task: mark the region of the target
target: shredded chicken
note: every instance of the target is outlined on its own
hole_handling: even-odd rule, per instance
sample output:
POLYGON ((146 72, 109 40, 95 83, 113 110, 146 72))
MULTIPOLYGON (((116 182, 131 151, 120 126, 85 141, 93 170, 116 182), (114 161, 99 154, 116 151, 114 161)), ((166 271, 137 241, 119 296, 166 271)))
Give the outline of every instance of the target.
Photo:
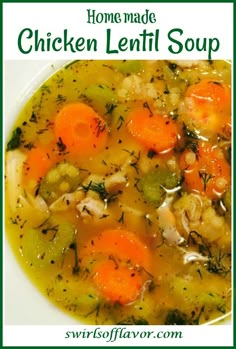
POLYGON ((15 150, 7 152, 6 157, 6 195, 8 196, 10 209, 20 217, 25 226, 29 225, 31 216, 35 223, 39 224, 49 217, 50 213, 47 203, 44 200, 40 195, 34 195, 29 192, 23 188, 22 183, 23 167, 26 156, 19 150, 15 150))
POLYGON ((98 199, 95 199, 91 197, 87 197, 80 201, 80 202, 76 207, 78 210, 82 219, 87 218, 100 219, 108 215, 108 211, 106 207, 105 206, 104 202, 98 199))
POLYGON ((23 189, 21 184, 23 171, 23 166, 24 162, 26 159, 26 155, 21 152, 22 151, 17 150, 13 150, 6 153, 6 194, 9 199, 9 202, 11 210, 14 211, 18 207, 19 203, 19 199, 20 197, 24 197, 24 194, 23 189))
POLYGON ((126 175, 124 171, 120 171, 106 177, 101 175, 93 174, 87 177, 83 183, 83 186, 89 186, 90 183, 104 183, 104 185, 107 191, 113 190, 117 188, 117 187, 121 185, 125 185, 127 183, 127 179, 126 175))
POLYGON ((167 205, 165 206, 160 206, 157 210, 158 218, 159 222, 159 226, 162 232, 163 237, 166 241, 168 245, 179 245, 184 242, 184 238, 182 237, 177 229, 176 224, 176 220, 174 215, 171 211, 169 207, 167 205))
POLYGON ((84 193, 80 190, 76 190, 75 192, 71 193, 67 193, 63 195, 60 197, 49 206, 50 210, 56 212, 64 211, 72 208, 76 206, 84 197, 84 193))
POLYGON ((229 228, 223 217, 219 216, 213 206, 211 200, 205 197, 199 195, 193 194, 186 194, 175 202, 173 206, 176 219, 180 228, 185 231, 188 235, 190 231, 195 230, 209 241, 213 241, 218 239, 229 231, 229 228))

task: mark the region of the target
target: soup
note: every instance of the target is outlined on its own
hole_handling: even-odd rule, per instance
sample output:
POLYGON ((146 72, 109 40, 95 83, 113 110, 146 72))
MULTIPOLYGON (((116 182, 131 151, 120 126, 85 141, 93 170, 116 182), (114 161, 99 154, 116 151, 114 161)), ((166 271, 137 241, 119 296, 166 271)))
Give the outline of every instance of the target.
POLYGON ((63 67, 40 86, 20 112, 6 144, 6 231, 12 248, 25 272, 44 296, 68 314, 87 324, 123 324, 146 325, 161 324, 200 325, 227 315, 231 309, 231 64, 225 61, 74 61, 63 67))

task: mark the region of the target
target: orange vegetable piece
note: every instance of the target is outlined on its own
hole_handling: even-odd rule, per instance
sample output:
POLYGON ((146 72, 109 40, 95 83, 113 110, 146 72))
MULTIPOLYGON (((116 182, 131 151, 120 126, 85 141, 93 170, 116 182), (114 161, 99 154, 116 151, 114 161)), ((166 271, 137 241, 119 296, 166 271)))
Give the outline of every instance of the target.
POLYGON ((135 300, 139 295, 143 284, 142 279, 140 275, 137 271, 133 270, 121 265, 117 267, 113 261, 107 260, 108 261, 101 262, 94 270, 95 273, 93 277, 95 283, 98 288, 105 298, 112 302, 116 302, 122 304, 127 304, 135 300))
POLYGON ((104 231, 99 235, 92 239, 92 243, 87 249, 85 253, 96 254, 102 254, 106 256, 112 255, 115 259, 117 258, 125 262, 130 262, 134 266, 139 267, 139 266, 143 267, 149 271, 151 263, 150 258, 150 253, 148 247, 132 232, 120 229, 111 229, 104 231))
POLYGON ((222 196, 223 193, 229 188, 230 184, 230 167, 225 158, 222 151, 219 147, 215 146, 214 147, 208 142, 199 141, 196 153, 189 149, 185 150, 181 157, 180 162, 180 167, 184 174, 184 181, 186 186, 190 191, 200 193, 205 195, 212 199, 216 199, 222 196))
POLYGON ((63 142, 66 146, 66 151, 79 155, 85 156, 94 154, 99 152, 104 149, 107 139, 107 132, 108 134, 107 126, 105 122, 92 108, 87 105, 83 103, 72 103, 64 106, 55 117, 55 125, 54 129, 55 133, 57 139, 61 138, 63 142))
POLYGON ((56 157, 51 150, 42 146, 38 145, 36 145, 36 147, 31 149, 28 153, 27 158, 24 165, 24 170, 25 176, 24 180, 27 182, 32 180, 34 181, 38 181, 43 177, 46 175, 46 174, 50 169, 56 162, 56 157))
POLYGON ((176 125, 174 121, 167 117, 160 115, 152 113, 148 108, 139 108, 132 111, 131 112, 128 117, 127 127, 132 136, 139 142, 148 149, 152 149, 159 153, 163 153, 172 150, 175 146, 177 142, 178 138, 178 130, 176 125))
POLYGON ((231 110, 231 89, 224 83, 215 80, 209 79, 204 79, 199 82, 188 87, 185 96, 185 104, 188 115, 196 124, 196 128, 200 127, 205 128, 214 132, 221 132, 226 124, 230 124, 231 110))
POLYGON ((93 280, 103 296, 111 302, 117 302, 121 304, 127 304, 133 301, 139 296, 145 281, 150 277, 151 261, 151 256, 148 247, 132 232, 122 229, 109 229, 104 231, 99 235, 92 239, 88 246, 80 250, 80 257, 86 261, 86 256, 92 256, 93 261, 98 260, 93 269, 93 280))

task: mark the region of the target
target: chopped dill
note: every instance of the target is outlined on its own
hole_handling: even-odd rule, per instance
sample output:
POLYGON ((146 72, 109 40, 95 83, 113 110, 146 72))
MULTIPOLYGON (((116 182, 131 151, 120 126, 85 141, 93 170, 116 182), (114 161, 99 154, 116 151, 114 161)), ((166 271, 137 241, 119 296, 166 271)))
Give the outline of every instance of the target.
POLYGON ((121 115, 120 115, 117 121, 117 130, 119 130, 122 126, 125 120, 123 116, 121 115))
POLYGON ((105 105, 107 112, 106 110, 106 114, 112 114, 112 113, 117 106, 118 105, 116 105, 112 103, 108 103, 105 105))
POLYGON ((203 187, 205 192, 206 190, 206 188, 209 181, 215 177, 214 175, 210 174, 209 174, 205 172, 198 171, 199 177, 202 179, 203 183, 203 187))

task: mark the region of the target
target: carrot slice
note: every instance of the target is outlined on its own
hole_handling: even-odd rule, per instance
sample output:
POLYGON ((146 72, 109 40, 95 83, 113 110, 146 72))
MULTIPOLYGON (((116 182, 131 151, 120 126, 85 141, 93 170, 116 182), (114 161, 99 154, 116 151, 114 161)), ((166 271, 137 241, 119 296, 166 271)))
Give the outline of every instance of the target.
POLYGON ((196 127, 201 127, 206 128, 215 132, 221 132, 226 124, 230 124, 231 106, 231 89, 224 83, 210 79, 204 79, 199 82, 193 85, 189 86, 186 92, 185 97, 185 104, 188 115, 196 124, 196 127))
POLYGON ((229 188, 230 184, 230 167, 225 158, 221 149, 216 146, 214 147, 208 142, 199 141, 196 152, 191 151, 193 150, 187 149, 182 155, 180 161, 180 167, 184 174, 184 181, 187 188, 191 191, 200 193, 205 195, 212 199, 220 198, 224 192, 229 188))
POLYGON ((147 246, 132 232, 120 229, 112 229, 103 231, 100 235, 94 237, 91 243, 83 253, 88 254, 103 254, 104 256, 108 256, 112 255, 116 260, 116 258, 124 262, 128 262, 137 267, 143 267, 147 270, 150 270, 151 261, 150 260, 150 252, 147 246))
POLYGON ((160 115, 154 114, 147 108, 139 108, 134 110, 129 114, 127 126, 129 131, 134 138, 144 146, 149 149, 152 149, 159 153, 167 152, 173 149, 177 142, 178 136, 178 130, 176 124, 170 118, 160 115))
POLYGON ((69 104, 63 107, 60 111, 55 118, 55 126, 54 130, 57 139, 61 139, 66 146, 66 150, 74 154, 85 156, 94 154, 99 152, 104 149, 107 139, 107 126, 105 122, 92 108, 87 105, 83 103, 76 103, 72 104, 69 104))
POLYGON ((127 304, 135 300, 139 295, 146 280, 150 278, 151 261, 150 252, 147 246, 132 232, 120 229, 112 229, 104 231, 99 235, 92 239, 88 246, 85 248, 80 250, 80 256, 86 262, 86 256, 92 256, 93 262, 95 265, 93 269, 93 280, 103 296, 111 302, 117 302, 121 304, 127 304))
POLYGON ((40 145, 36 145, 36 147, 31 149, 27 154, 27 158, 24 164, 24 175, 25 173, 24 180, 25 182, 34 181, 38 182, 42 177, 44 177, 51 167, 55 164, 56 160, 56 157, 51 150, 40 145))
POLYGON ((112 302, 116 302, 122 304, 127 304, 135 300, 139 295, 143 284, 141 276, 135 271, 124 266, 116 266, 112 260, 106 260, 108 261, 101 262, 94 270, 95 273, 93 278, 96 285, 105 298, 112 302))

